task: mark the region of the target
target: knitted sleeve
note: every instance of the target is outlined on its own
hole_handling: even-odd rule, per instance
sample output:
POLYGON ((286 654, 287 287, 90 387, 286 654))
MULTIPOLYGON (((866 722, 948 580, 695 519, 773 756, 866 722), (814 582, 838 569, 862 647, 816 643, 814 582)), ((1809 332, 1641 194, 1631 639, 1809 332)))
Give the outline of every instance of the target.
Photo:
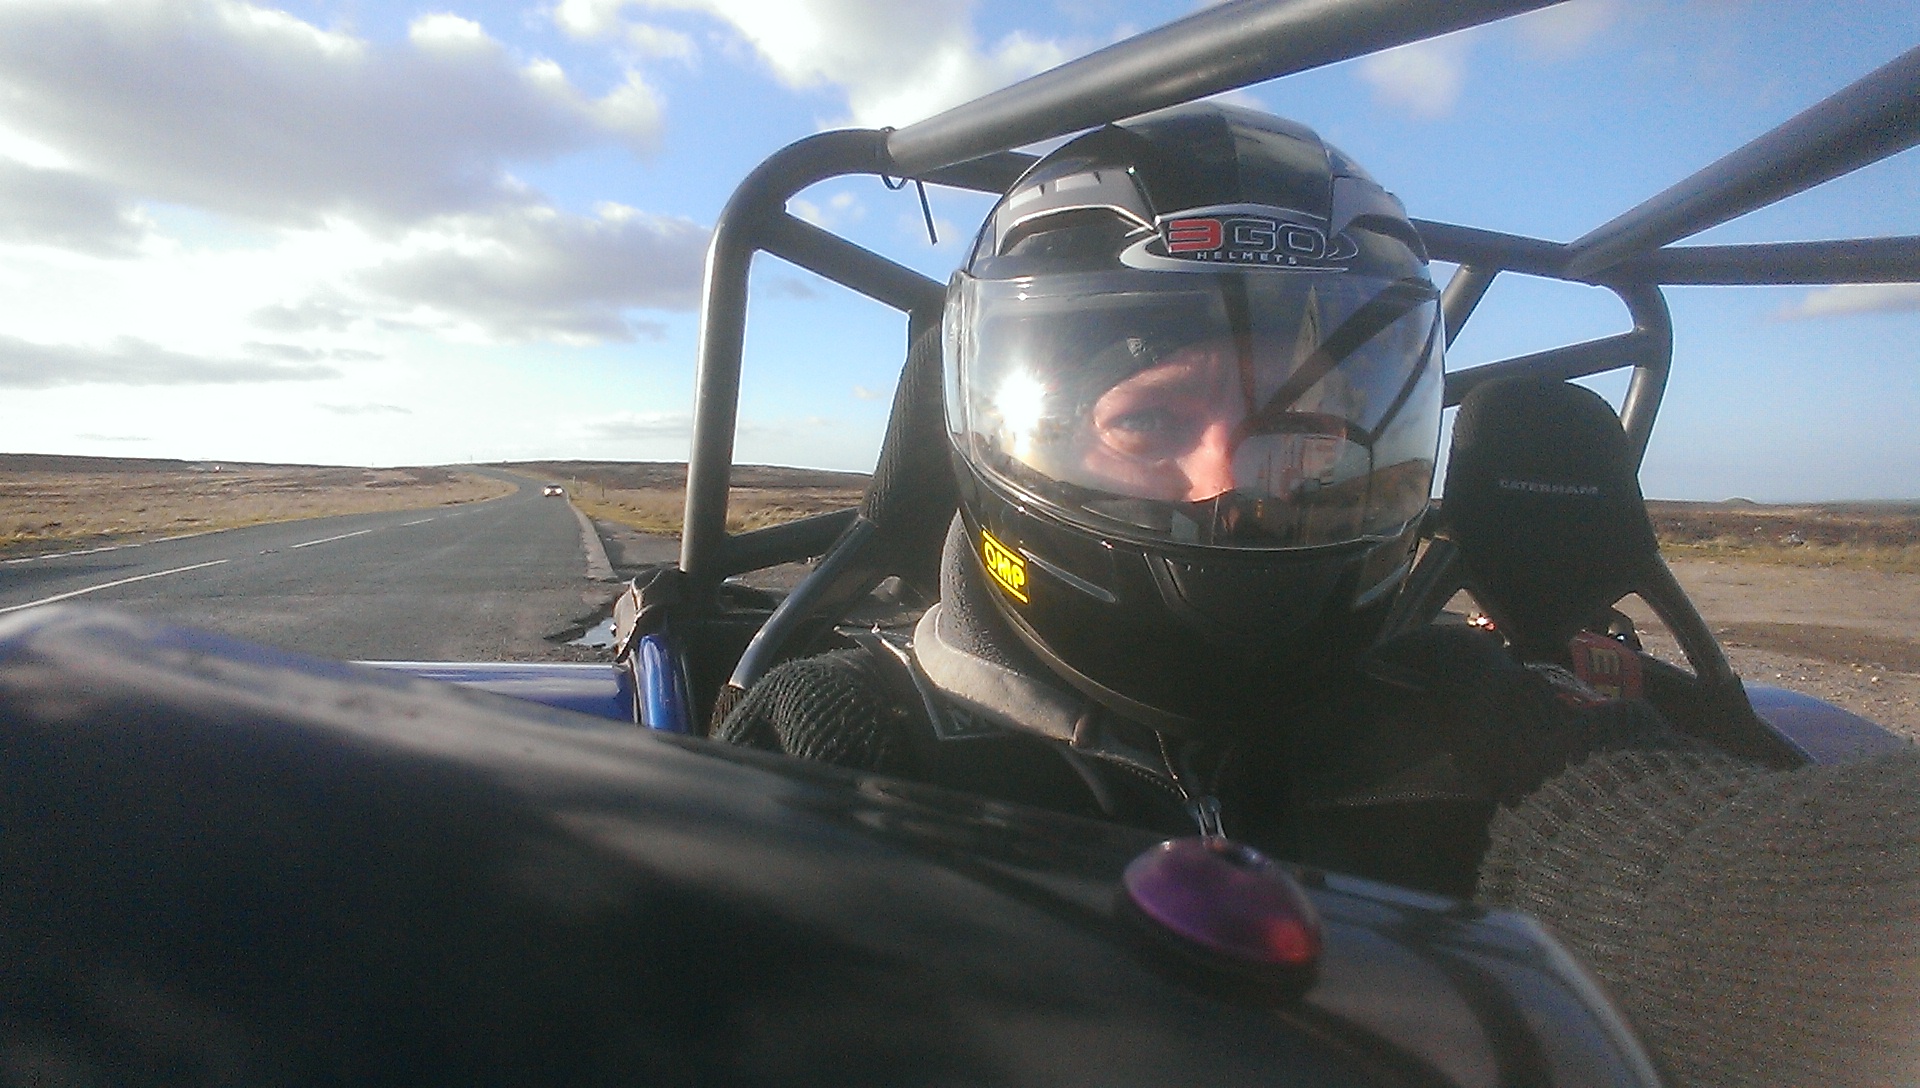
POLYGON ((1544 920, 1605 982, 1679 1086, 1842 1087, 1920 1083, 1920 753, 1903 753, 1849 764, 1772 773, 1718 754, 1677 751, 1615 751, 1578 763, 1496 818, 1478 892, 1483 902, 1529 911, 1544 920))
POLYGON ((850 649, 793 660, 776 667, 751 688, 711 734, 714 739, 838 765, 893 774, 910 774, 916 769, 908 734, 914 720, 866 650, 850 649))

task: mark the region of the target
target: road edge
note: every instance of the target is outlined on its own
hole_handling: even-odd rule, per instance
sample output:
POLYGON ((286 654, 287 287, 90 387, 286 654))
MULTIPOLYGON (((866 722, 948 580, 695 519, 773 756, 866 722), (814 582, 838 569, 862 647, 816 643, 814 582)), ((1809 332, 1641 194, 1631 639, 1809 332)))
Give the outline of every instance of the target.
POLYGON ((579 522, 583 550, 585 555, 588 580, 609 582, 617 579, 604 544, 592 522, 568 497, 568 506, 579 522))

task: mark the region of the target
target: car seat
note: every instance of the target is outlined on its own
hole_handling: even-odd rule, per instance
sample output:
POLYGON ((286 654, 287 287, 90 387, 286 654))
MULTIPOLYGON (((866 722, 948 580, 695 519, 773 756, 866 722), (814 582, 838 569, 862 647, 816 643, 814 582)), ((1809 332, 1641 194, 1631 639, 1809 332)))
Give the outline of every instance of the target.
MULTIPOLYGON (((1479 385, 1464 397, 1455 424, 1439 519, 1450 551, 1426 558, 1451 566, 1457 585, 1469 591, 1519 658, 1531 662, 1570 665, 1569 641, 1585 630, 1605 631, 1613 606, 1630 593, 1645 601, 1675 637, 1693 673, 1648 660, 1647 695, 1682 729, 1733 754, 1778 767, 1802 764, 1805 757, 1756 718, 1738 678, 1706 624, 1661 557, 1624 431, 1612 408, 1596 392, 1567 382, 1514 378, 1479 385)), ((1428 601, 1453 591, 1430 573, 1413 586, 1428 601)))
POLYGON ((913 331, 876 467, 856 517, 807 576, 780 605, 746 647, 715 700, 710 722, 722 721, 752 684, 778 662, 817 647, 818 638, 889 578, 899 579, 902 597, 929 603, 938 596, 940 549, 958 499, 949 453, 941 394, 941 345, 937 323, 913 331))

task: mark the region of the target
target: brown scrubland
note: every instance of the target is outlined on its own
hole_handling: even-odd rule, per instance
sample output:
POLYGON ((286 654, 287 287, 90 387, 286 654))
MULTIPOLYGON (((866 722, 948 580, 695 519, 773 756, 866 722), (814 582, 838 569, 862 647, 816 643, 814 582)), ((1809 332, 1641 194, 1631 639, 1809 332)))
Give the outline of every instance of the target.
POLYGON ((514 491, 513 485, 459 469, 440 467, 380 469, 14 455, 0 455, 0 555, 32 554, 68 546, 206 532, 255 524, 344 514, 430 507, 494 498, 514 491))
MULTIPOLYGON (((1719 503, 1652 501, 1648 507, 1665 553, 1673 560, 1720 559, 1820 568, 1920 573, 1920 502, 1765 505, 1737 499, 1719 503)), ((589 515, 646 532, 678 534, 685 498, 686 465, 677 463, 567 462, 523 462, 505 467, 567 485, 573 498, 589 515)), ((737 532, 856 505, 869 478, 864 474, 765 466, 736 466, 733 472, 728 528, 737 532)))
POLYGON ((1729 559, 1818 568, 1920 573, 1920 503, 1854 503, 1762 505, 1740 499, 1719 503, 1650 502, 1648 507, 1664 550, 1670 559, 1729 559))

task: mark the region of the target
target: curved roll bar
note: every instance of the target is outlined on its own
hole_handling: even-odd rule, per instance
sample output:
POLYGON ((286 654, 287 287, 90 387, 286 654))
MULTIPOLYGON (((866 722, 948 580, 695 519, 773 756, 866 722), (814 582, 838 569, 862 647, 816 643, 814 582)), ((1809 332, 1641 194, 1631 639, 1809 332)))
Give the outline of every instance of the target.
MULTIPOLYGON (((743 180, 715 223, 705 274, 692 444, 680 567, 697 586, 776 562, 820 554, 843 521, 730 536, 725 531, 750 265, 755 252, 770 252, 908 314, 916 327, 937 318, 941 284, 785 213, 784 201, 814 183, 850 173, 897 177, 997 194, 1007 189, 1033 159, 1010 148, 1547 6, 1547 0, 1232 0, 896 131, 854 130, 816 134, 776 152, 743 180)), ((1671 325, 1660 284, 1815 284, 1920 281, 1920 237, 1689 247, 1668 244, 1920 143, 1920 50, 1915 48, 1577 241, 1565 244, 1415 219, 1433 258, 1461 266, 1442 295, 1450 343, 1499 273, 1511 272, 1609 287, 1624 301, 1635 326, 1627 333, 1449 373, 1447 404, 1481 381, 1521 372, 1570 378, 1633 367, 1622 416, 1636 458, 1643 456, 1671 367, 1671 325)))

